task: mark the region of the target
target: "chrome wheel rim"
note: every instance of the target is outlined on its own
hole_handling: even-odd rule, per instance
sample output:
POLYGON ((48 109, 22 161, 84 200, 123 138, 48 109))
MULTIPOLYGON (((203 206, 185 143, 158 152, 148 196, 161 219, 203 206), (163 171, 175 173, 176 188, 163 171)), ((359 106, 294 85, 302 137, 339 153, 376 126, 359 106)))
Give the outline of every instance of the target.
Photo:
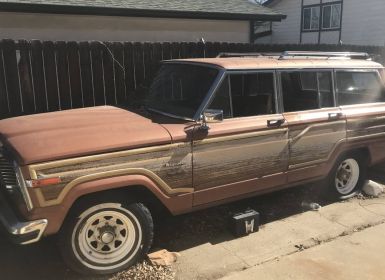
POLYGON ((358 182, 360 174, 360 170, 358 162, 354 159, 350 158, 343 161, 338 168, 336 173, 335 180, 335 185, 336 189, 340 194, 345 195, 350 194, 355 188, 358 182))
POLYGON ((131 260, 132 258, 140 248, 140 243, 142 236, 140 225, 137 219, 131 212, 123 213, 119 211, 107 210, 90 215, 85 219, 77 224, 72 239, 72 243, 76 257, 85 265, 93 269, 102 270, 107 270, 116 268, 123 265, 131 260))

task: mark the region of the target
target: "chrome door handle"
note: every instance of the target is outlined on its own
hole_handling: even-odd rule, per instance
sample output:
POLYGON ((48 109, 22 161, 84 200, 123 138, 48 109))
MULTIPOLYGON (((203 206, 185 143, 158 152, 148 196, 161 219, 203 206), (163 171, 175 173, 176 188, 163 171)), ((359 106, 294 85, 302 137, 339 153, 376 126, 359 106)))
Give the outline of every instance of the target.
POLYGON ((267 120, 267 126, 270 127, 279 127, 283 124, 285 123, 285 119, 276 119, 272 120, 267 120))
POLYGON ((340 118, 344 115, 340 112, 336 113, 329 113, 328 116, 329 120, 335 120, 340 118))

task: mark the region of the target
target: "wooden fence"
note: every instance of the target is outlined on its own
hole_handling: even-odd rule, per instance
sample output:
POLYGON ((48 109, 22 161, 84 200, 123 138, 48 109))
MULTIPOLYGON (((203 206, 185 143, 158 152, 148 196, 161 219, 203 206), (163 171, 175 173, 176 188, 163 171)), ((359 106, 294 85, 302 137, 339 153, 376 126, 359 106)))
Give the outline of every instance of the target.
POLYGON ((365 51, 376 55, 379 59, 385 52, 385 48, 381 47, 338 46, 332 45, 270 45, 219 43, 144 43, 122 42, 69 42, 59 41, 55 42, 34 40, 30 41, 5 39, 0 41, 0 118, 44 112, 108 104, 113 105, 126 104, 133 107, 145 98, 145 92, 158 68, 161 60, 196 57, 214 57, 221 52, 279 52, 285 50, 359 51, 365 51))

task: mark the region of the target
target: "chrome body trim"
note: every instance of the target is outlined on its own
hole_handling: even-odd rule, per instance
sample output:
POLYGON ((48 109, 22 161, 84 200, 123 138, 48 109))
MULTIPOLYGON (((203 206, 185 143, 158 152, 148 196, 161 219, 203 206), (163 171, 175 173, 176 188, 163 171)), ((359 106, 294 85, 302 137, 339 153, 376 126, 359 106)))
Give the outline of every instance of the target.
POLYGON ((25 235, 37 231, 38 233, 36 237, 26 241, 21 242, 20 244, 22 245, 26 245, 30 244, 35 243, 41 240, 43 234, 48 224, 48 220, 44 219, 40 219, 42 220, 38 220, 27 222, 19 222, 16 224, 11 225, 11 227, 9 227, 9 232, 13 235, 25 235))
POLYGON ((219 72, 210 89, 206 95, 200 106, 197 111, 194 117, 194 118, 196 121, 200 121, 202 117, 203 112, 205 111, 210 104, 213 98, 215 93, 221 84, 224 79, 226 75, 226 71, 224 70, 219 70, 219 72))
POLYGON ((31 211, 33 208, 33 204, 28 191, 27 186, 26 180, 24 178, 20 169, 20 168, 16 162, 14 161, 13 163, 17 180, 21 193, 26 204, 28 211, 31 211))
POLYGON ((48 220, 44 219, 35 220, 31 221, 20 221, 12 210, 12 208, 8 204, 5 198, 0 193, 0 224, 4 227, 10 238, 14 240, 17 243, 23 245, 34 243, 39 241, 43 235, 48 224, 48 220))

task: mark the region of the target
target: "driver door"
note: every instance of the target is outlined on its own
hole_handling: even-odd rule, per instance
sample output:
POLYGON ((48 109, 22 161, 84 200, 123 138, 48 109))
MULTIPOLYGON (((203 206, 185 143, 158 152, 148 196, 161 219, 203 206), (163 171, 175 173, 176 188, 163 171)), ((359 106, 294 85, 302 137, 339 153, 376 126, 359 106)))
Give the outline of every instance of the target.
POLYGON ((193 137, 193 166, 194 206, 200 205, 247 195, 286 184, 286 172, 288 164, 288 127, 281 113, 277 113, 274 71, 245 74, 230 74, 225 77, 221 85, 215 93, 211 103, 208 108, 213 111, 223 110, 224 121, 208 124, 209 130, 202 128, 195 130, 193 137))

